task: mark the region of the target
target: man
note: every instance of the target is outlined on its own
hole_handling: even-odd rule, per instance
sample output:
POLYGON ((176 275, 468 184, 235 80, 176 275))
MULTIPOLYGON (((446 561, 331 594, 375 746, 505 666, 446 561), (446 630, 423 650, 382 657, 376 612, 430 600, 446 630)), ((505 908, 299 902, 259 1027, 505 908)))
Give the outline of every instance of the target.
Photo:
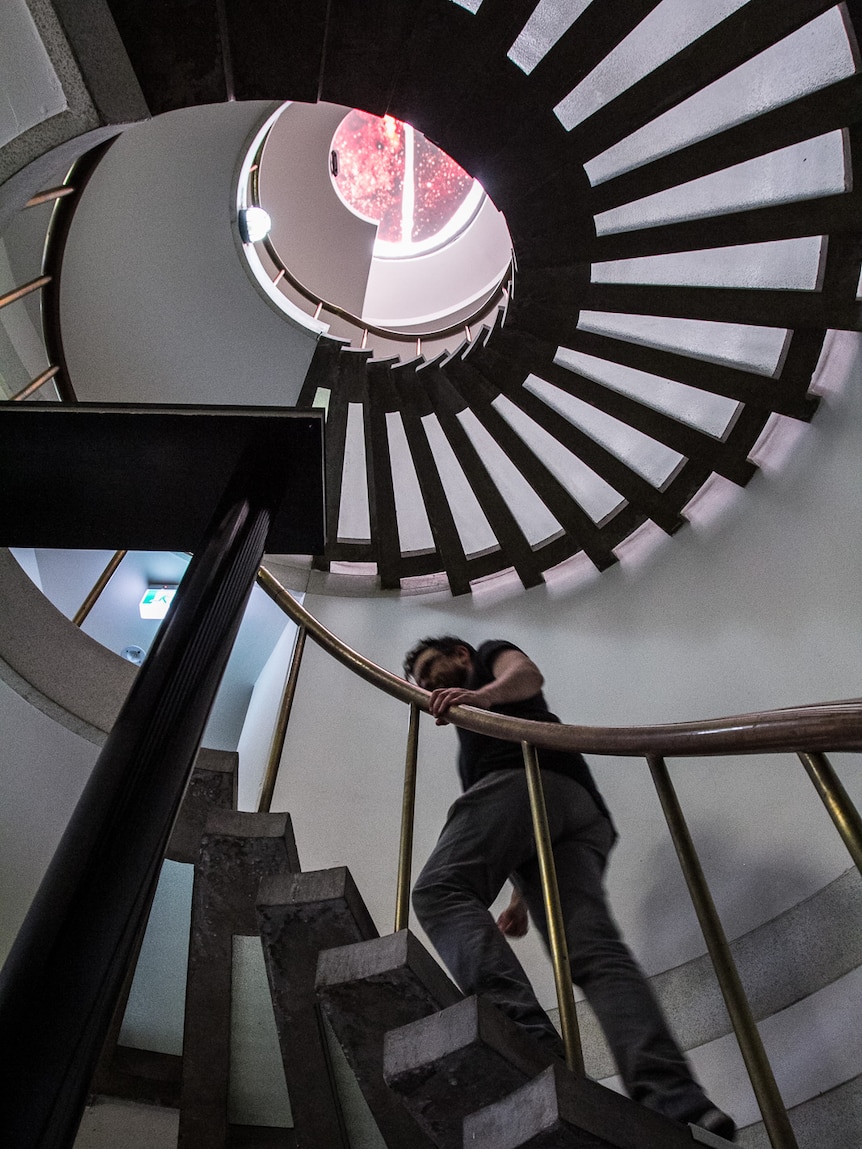
MULTIPOLYGON (((555 1057, 565 1056, 560 1038, 538 1002, 524 970, 503 935, 522 936, 528 929, 527 910, 547 943, 547 930, 521 745, 458 729, 460 748, 458 764, 464 794, 453 804, 438 842, 416 882, 412 901, 419 921, 464 994, 483 993, 555 1057), (488 909, 509 877, 516 893, 495 924, 488 909)), ((619 934, 606 902, 602 876, 617 833, 584 759, 578 754, 540 750, 539 756, 573 979, 581 987, 600 1021, 626 1087, 634 1099, 682 1123, 694 1123, 733 1141, 736 1125, 712 1104, 692 1075, 639 968, 619 934)), ((514 644, 496 639, 474 648, 456 636, 425 638, 405 656, 404 674, 431 693, 429 709, 440 725, 451 706, 468 705, 536 721, 559 722, 549 711, 542 692, 543 676, 534 662, 514 644)))

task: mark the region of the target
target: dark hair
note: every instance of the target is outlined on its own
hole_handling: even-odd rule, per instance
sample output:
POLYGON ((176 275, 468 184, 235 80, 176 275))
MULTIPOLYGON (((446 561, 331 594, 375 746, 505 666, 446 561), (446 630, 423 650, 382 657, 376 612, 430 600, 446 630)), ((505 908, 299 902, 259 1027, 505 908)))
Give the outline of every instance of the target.
POLYGON ((428 649, 434 649, 445 655, 450 655, 459 647, 464 647, 470 652, 471 656, 475 655, 475 649, 468 643, 461 638, 453 635, 443 635, 445 636, 423 638, 406 654, 403 665, 404 674, 409 680, 413 675, 413 670, 416 661, 423 652, 428 649))

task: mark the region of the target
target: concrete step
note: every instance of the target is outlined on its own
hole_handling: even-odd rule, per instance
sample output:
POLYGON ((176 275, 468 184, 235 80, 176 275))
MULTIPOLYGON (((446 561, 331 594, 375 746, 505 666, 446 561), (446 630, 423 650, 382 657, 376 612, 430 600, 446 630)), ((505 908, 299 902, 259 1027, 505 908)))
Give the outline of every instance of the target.
POLYGON ((503 1099, 467 1117, 463 1127, 463 1146, 472 1149, 694 1149, 697 1143, 725 1146, 731 1143, 699 1130, 696 1142, 691 1128, 680 1125, 588 1079, 577 1077, 562 1065, 554 1065, 503 1099))
POLYGON ((391 1088, 398 1092, 418 1125, 439 1149, 462 1149, 464 1120, 468 1115, 506 1097, 551 1065, 553 1059, 514 1023, 486 999, 474 995, 438 1013, 388 1033, 384 1044, 384 1077, 391 1088))
POLYGON ((177 1149, 227 1149, 229 1134, 228 1108, 231 1024, 232 951, 234 935, 256 936, 259 931, 255 907, 260 882, 267 875, 299 871, 299 863, 290 817, 283 813, 260 814, 214 809, 207 818, 194 878, 183 1048, 183 1077, 177 1149))
POLYGON ((257 913, 286 1081, 297 1135, 306 1149, 348 1149, 348 1142, 314 986, 319 951, 376 937, 378 932, 347 868, 341 867, 319 871, 279 874, 263 879, 258 894, 257 913))
POLYGON ((391 1149, 430 1149, 431 1142, 421 1133, 398 1098, 386 1085, 382 1073, 384 1034, 456 1003, 462 996, 430 954, 407 929, 385 937, 325 951, 318 960, 316 988, 322 1007, 341 1045, 385 1141, 391 1149))

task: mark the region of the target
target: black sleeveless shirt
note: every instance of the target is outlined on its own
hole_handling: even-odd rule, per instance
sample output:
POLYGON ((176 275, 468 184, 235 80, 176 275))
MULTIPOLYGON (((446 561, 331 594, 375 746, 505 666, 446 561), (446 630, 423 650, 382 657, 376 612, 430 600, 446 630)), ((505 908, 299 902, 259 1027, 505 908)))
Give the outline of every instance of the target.
MULTIPOLYGON (((458 766, 463 789, 467 790, 481 778, 496 770, 525 768, 520 742, 511 742, 458 728, 460 747, 458 766)), ((538 757, 541 768, 570 776, 588 791, 601 812, 610 819, 610 814, 597 788, 587 764, 581 754, 538 748, 538 757)), ((504 640, 491 640, 481 644, 473 657, 473 668, 466 684, 466 689, 475 690, 495 680, 492 667, 497 656, 503 651, 512 649, 523 653, 516 645, 504 640)), ((542 691, 529 698, 490 707, 491 712, 537 721, 559 723, 559 718, 550 712, 542 691)))

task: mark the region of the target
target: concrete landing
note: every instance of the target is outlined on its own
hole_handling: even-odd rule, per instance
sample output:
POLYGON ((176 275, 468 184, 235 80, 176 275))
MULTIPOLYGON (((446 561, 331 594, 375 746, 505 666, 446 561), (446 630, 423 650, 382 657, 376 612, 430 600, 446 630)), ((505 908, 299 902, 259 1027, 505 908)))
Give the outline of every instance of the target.
MULTIPOLYGON (((472 1149, 696 1149, 690 1128, 680 1125, 590 1080, 577 1077, 561 1065, 551 1067, 504 1099, 466 1118, 463 1127, 463 1146, 472 1149)), ((715 1139, 718 1145, 730 1145, 726 1141, 715 1139)))
POLYGON ((398 1098, 386 1085, 382 1073, 384 1034, 456 1003, 462 996, 433 958, 410 932, 405 930, 385 937, 326 951, 320 955, 317 970, 317 993, 323 1008, 346 1055, 387 1146, 394 1149, 429 1149, 432 1143, 422 1134, 398 1098))

